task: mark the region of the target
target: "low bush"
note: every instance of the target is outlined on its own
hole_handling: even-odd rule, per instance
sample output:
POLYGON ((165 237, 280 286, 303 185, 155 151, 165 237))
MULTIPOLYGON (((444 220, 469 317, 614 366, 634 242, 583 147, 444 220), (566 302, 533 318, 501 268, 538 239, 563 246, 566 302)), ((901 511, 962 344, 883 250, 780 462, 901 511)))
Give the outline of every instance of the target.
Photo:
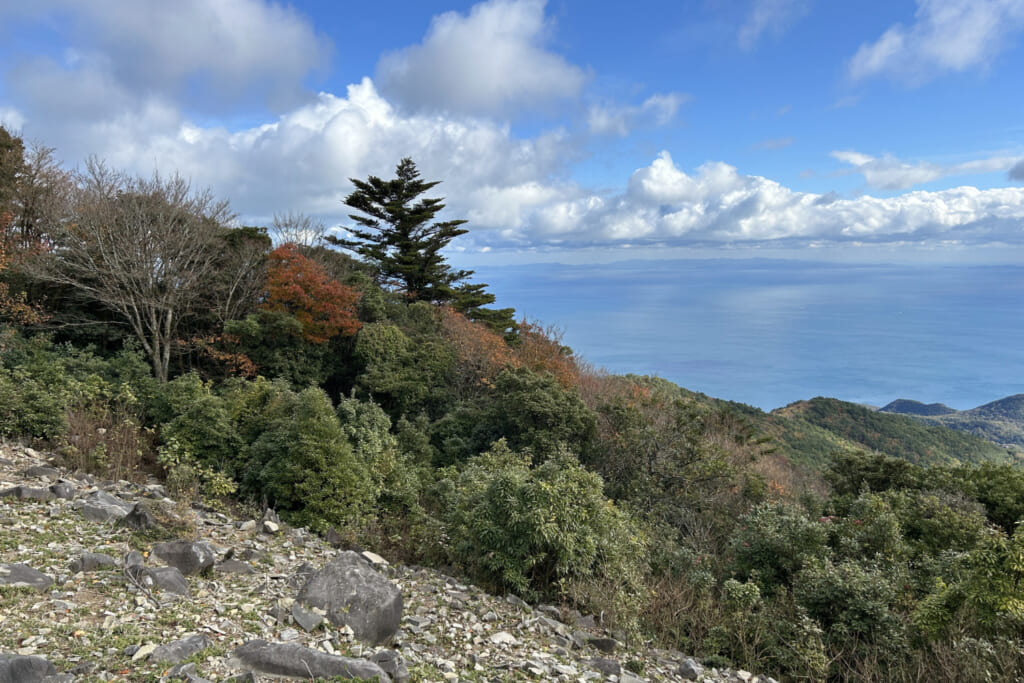
POLYGON ((604 497, 601 478, 583 468, 572 455, 562 450, 550 455, 540 466, 531 467, 531 455, 513 452, 501 440, 490 451, 469 461, 459 476, 452 491, 455 500, 448 520, 455 557, 475 575, 502 590, 511 590, 532 599, 570 598, 587 605, 599 600, 606 611, 624 623, 632 620, 643 598, 642 582, 645 541, 629 517, 604 497))

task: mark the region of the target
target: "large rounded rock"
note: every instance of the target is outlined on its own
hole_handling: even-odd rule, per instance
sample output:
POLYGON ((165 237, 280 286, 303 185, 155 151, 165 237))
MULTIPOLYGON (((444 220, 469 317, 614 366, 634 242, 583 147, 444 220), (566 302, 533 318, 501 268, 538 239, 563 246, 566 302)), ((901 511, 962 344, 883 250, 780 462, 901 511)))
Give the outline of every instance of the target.
POLYGON ((213 549, 208 543, 200 541, 195 542, 184 540, 180 540, 171 542, 159 543, 153 546, 153 553, 169 565, 175 567, 185 576, 198 574, 213 566, 216 559, 216 555, 213 549))
POLYGON ((309 578, 300 591, 297 600, 305 606, 325 610, 327 618, 336 626, 348 625, 359 640, 375 645, 388 643, 398 629, 402 612, 402 595, 396 586, 374 569, 354 551, 340 552, 334 560, 309 578))
POLYGON ((44 658, 36 656, 23 656, 0 653, 0 683, 38 683, 46 677, 56 674, 54 666, 44 658))

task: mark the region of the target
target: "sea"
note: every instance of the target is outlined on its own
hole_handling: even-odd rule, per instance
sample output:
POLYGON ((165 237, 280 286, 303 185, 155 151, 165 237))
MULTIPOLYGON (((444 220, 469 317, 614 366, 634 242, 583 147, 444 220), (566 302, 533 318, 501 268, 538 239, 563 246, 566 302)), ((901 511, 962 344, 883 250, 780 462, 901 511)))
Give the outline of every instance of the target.
POLYGON ((478 269, 473 281, 487 282, 500 307, 516 307, 518 316, 557 328, 564 342, 589 363, 610 372, 659 376, 694 391, 768 410, 820 395, 879 407, 897 398, 943 403, 957 409, 967 409, 1024 391, 1024 266, 861 264, 760 259, 694 259, 665 261, 635 261, 589 265, 538 264, 493 266, 478 269))

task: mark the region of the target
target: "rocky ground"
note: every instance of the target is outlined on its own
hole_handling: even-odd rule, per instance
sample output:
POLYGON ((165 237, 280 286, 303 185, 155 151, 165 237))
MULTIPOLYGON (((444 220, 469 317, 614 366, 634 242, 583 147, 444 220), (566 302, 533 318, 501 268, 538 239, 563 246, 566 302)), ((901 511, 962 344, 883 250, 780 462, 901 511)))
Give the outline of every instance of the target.
POLYGON ((373 553, 341 552, 305 530, 285 527, 272 514, 245 521, 168 500, 160 483, 103 482, 59 470, 45 454, 17 445, 0 446, 0 683, 124 681, 225 681, 336 680, 362 678, 420 681, 681 681, 685 680, 775 682, 746 672, 706 669, 683 654, 625 642, 600 628, 595 618, 551 606, 530 606, 511 595, 501 599, 433 570, 391 564, 373 553))

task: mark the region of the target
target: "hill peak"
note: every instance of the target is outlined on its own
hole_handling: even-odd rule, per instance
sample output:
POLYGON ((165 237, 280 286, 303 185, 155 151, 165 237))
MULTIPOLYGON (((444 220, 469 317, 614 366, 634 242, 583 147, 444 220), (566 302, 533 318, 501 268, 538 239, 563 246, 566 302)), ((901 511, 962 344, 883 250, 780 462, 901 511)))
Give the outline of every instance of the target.
POLYGON ((896 399, 880 409, 880 412, 894 413, 923 416, 933 416, 950 414, 958 412, 958 411, 941 403, 934 403, 926 404, 915 400, 901 399, 896 399))

